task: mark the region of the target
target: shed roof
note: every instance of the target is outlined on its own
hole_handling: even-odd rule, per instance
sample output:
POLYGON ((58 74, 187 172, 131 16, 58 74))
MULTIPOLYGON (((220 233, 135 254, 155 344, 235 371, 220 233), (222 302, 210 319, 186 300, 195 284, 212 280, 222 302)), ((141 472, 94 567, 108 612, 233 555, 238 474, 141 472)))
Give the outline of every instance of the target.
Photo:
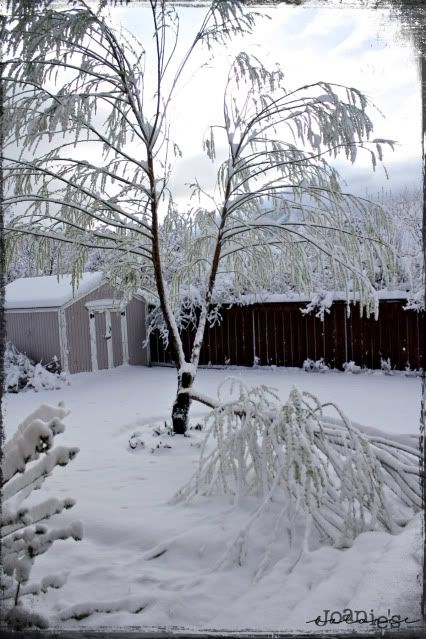
POLYGON ((104 278, 102 272, 87 272, 82 274, 77 287, 73 291, 72 282, 72 276, 68 274, 59 277, 55 275, 27 278, 21 278, 12 282, 5 287, 5 309, 53 308, 62 306, 76 297, 80 297, 94 289, 102 283, 104 278))

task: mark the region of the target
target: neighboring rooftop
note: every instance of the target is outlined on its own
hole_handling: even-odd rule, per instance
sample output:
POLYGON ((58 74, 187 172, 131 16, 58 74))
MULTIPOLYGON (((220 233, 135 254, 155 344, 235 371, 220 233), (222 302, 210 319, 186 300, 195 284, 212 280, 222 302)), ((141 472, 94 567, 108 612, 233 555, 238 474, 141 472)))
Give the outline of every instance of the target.
POLYGON ((70 301, 75 297, 86 294, 100 285, 103 279, 103 274, 100 272, 85 272, 82 276, 78 283, 77 287, 73 291, 71 275, 55 276, 57 275, 26 278, 21 278, 12 282, 5 287, 5 309, 48 308, 60 307, 70 301))

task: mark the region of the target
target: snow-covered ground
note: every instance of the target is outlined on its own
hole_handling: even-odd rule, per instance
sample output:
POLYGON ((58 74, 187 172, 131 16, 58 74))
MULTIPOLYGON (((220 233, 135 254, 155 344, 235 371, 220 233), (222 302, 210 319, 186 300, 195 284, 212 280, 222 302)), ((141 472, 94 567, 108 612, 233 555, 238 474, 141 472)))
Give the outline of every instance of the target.
MULTIPOLYGON (((168 503, 174 492, 189 479, 198 462, 201 433, 192 429, 189 437, 153 437, 152 423, 169 418, 176 382, 175 370, 164 368, 122 367, 112 370, 71 376, 71 385, 55 391, 28 392, 3 396, 3 417, 7 437, 13 433, 19 422, 41 403, 64 401, 72 413, 64 420, 68 428, 58 443, 81 447, 78 457, 66 467, 57 469, 41 489, 46 496, 75 497, 78 504, 58 521, 80 519, 85 529, 83 542, 59 541, 36 562, 31 577, 54 572, 68 572, 68 581, 62 589, 39 596, 34 605, 61 628, 98 627, 181 627, 197 629, 325 631, 310 621, 325 611, 364 610, 377 616, 399 615, 414 620, 420 618, 421 520, 418 514, 398 536, 382 532, 361 533, 350 549, 320 548, 299 559, 288 555, 288 540, 283 536, 270 545, 272 519, 257 523, 250 537, 247 559, 242 566, 218 563, 257 505, 249 498, 236 511, 228 498, 204 498, 188 505, 168 503), (255 581, 256 561, 269 551, 269 557, 264 575, 255 581), (127 442, 134 432, 145 441, 145 448, 130 450, 127 442), (154 448, 160 440, 172 448, 154 448)), ((393 433, 417 433, 420 413, 421 379, 401 375, 387 376, 380 372, 355 375, 344 373, 307 373, 297 369, 257 369, 199 370, 196 387, 202 392, 214 396, 219 383, 231 374, 249 383, 275 386, 284 402, 293 384, 318 396, 322 402, 335 401, 352 420, 393 433)), ((194 403, 191 416, 200 417, 209 410, 194 403)), ((353 630, 353 626, 341 625, 336 630, 353 630)))

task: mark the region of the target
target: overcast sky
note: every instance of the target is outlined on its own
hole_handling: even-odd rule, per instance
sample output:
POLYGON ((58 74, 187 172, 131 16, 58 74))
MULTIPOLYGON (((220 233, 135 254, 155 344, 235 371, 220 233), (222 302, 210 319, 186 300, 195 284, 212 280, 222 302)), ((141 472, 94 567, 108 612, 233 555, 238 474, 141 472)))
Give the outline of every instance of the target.
MULTIPOLYGON (((271 16, 272 20, 261 20, 252 35, 234 41, 230 47, 217 47, 215 58, 208 69, 201 69, 192 79, 188 73, 174 105, 173 135, 183 151, 183 159, 177 163, 172 183, 176 200, 183 203, 187 200, 187 191, 184 184, 196 177, 209 188, 213 185, 215 174, 202 148, 202 136, 208 125, 221 122, 223 88, 230 62, 239 49, 254 53, 267 65, 279 62, 284 72, 286 89, 293 89, 310 82, 323 81, 340 83, 358 88, 370 98, 385 116, 373 112, 374 136, 398 140, 395 152, 386 152, 385 162, 389 175, 388 181, 380 165, 373 174, 370 160, 365 156, 352 166, 342 158, 335 165, 348 183, 348 190, 363 195, 367 189, 374 193, 382 188, 396 190, 407 185, 421 187, 421 116, 420 85, 414 52, 399 36, 398 24, 389 20, 386 12, 369 9, 327 7, 315 8, 288 6, 281 4, 263 11, 271 16)), ((148 9, 141 6, 114 9, 116 19, 132 32, 146 45, 152 33, 148 9)), ((205 12, 203 8, 181 8, 179 10, 181 21, 182 50, 195 34, 205 12)), ((199 50, 190 68, 191 73, 205 59, 199 50)))

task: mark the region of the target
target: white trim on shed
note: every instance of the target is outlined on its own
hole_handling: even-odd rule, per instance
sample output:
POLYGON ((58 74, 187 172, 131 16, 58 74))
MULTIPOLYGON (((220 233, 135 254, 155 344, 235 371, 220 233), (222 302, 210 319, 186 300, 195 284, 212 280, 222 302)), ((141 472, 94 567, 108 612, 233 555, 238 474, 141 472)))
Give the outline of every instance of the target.
POLYGON ((58 313, 59 331, 60 355, 61 364, 64 371, 68 373, 69 371, 68 345, 66 318, 64 309, 60 309, 58 313))
POLYGON ((85 306, 89 312, 90 345, 91 353, 92 370, 97 371, 99 367, 97 347, 97 342, 95 313, 105 313, 105 338, 107 341, 107 354, 108 368, 114 368, 114 360, 112 336, 112 325, 111 312, 120 312, 121 343, 123 363, 127 364, 129 360, 128 346, 127 315, 122 301, 111 298, 103 298, 105 299, 91 300, 85 303, 85 306))

